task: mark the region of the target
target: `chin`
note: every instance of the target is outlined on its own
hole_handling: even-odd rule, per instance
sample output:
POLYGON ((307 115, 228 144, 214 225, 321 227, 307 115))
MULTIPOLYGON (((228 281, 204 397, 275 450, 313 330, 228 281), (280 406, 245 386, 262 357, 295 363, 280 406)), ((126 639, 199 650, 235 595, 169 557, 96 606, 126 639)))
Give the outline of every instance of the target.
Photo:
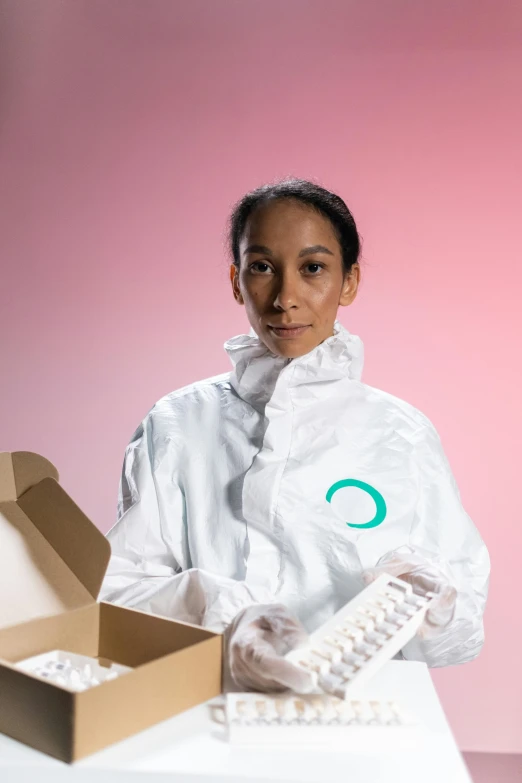
POLYGON ((300 344, 296 343, 285 345, 270 345, 270 350, 274 353, 282 357, 289 359, 298 358, 312 351, 315 345, 308 345, 300 344))

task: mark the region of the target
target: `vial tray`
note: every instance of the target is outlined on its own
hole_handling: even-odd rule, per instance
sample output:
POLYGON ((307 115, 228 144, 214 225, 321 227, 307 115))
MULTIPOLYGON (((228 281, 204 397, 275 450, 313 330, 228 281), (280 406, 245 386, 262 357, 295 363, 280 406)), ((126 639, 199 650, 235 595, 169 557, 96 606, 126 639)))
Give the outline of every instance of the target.
POLYGON ((415 594, 411 586, 402 580, 383 574, 374 581, 309 637, 307 644, 288 653, 285 658, 300 667, 304 668, 313 674, 315 688, 342 699, 358 694, 365 683, 415 635, 433 598, 432 594, 421 596, 415 594))
POLYGON ((64 688, 77 692, 83 691, 114 679, 133 670, 129 667, 109 661, 107 665, 102 665, 98 659, 62 650, 53 650, 15 663, 15 666, 25 672, 44 679, 64 688))
POLYGON ((418 744, 422 731, 420 724, 393 701, 339 699, 325 694, 301 695, 292 694, 271 695, 250 693, 228 693, 226 699, 226 710, 229 741, 235 744, 253 745, 257 744, 284 745, 300 744, 313 745, 334 745, 339 748, 357 750, 382 748, 383 744, 391 748, 413 747, 418 744))

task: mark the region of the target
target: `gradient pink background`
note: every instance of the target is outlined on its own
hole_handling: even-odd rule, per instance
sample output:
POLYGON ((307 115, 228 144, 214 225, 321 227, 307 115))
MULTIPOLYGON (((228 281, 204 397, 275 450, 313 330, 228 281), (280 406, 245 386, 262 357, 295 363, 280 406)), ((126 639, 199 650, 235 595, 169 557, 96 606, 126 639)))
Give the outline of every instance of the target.
POLYGON ((434 673, 436 684, 461 747, 470 751, 522 752, 522 720, 520 574, 522 535, 520 516, 521 350, 522 6, 516 2, 356 2, 164 0, 0 0, 3 40, 0 44, 0 126, 1 358, 0 449, 40 451, 58 465, 64 486, 104 532, 112 525, 124 446, 142 417, 159 397, 177 387, 229 369, 222 342, 249 327, 229 290, 222 232, 232 203, 248 189, 286 174, 315 178, 342 195, 354 213, 364 240, 364 282, 356 305, 340 312, 341 321, 366 342, 366 381, 412 402, 431 418, 441 434, 466 506, 490 549, 493 567, 484 652, 475 663, 434 673))

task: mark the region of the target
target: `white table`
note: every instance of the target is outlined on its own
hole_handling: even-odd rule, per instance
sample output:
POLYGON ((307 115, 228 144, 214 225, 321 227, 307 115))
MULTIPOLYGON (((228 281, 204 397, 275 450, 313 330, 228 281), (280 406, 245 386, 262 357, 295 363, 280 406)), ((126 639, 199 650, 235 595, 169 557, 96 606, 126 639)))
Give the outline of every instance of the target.
POLYGON ((455 743, 426 666, 421 663, 392 660, 382 669, 365 689, 365 697, 394 699, 419 719, 426 729, 417 748, 403 751, 379 747, 346 751, 305 747, 298 749, 261 747, 256 749, 233 747, 227 743, 223 727, 214 721, 209 704, 201 705, 70 766, 66 765, 0 734, 0 783, 164 783, 202 783, 280 783, 292 781, 307 783, 456 783, 471 783, 471 779, 455 743))

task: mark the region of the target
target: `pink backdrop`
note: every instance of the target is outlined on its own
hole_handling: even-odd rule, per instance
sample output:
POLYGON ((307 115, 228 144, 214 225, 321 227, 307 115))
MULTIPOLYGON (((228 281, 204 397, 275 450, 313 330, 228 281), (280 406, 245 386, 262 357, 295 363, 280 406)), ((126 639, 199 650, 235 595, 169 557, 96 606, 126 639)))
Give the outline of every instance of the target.
POLYGON ((435 0, 430 4, 406 2, 205 1, 143 0, 0 0, 4 41, 0 44, 1 202, 0 206, 2 358, 0 449, 41 451, 59 467, 64 485, 104 532, 113 522, 122 454, 132 431, 157 398, 176 387, 229 369, 222 342, 249 327, 229 291, 222 233, 231 203, 250 187, 286 174, 315 178, 343 195, 354 213, 364 238, 364 283, 357 304, 341 313, 342 322, 366 341, 366 381, 417 404, 434 422, 441 434, 468 509, 490 548, 493 566, 485 648, 479 660, 461 668, 435 672, 434 677, 457 738, 465 750, 522 752, 522 691, 519 660, 522 641, 517 581, 522 549, 519 492, 522 381, 520 354, 522 273, 520 247, 521 182, 522 6, 517 3, 435 0))

